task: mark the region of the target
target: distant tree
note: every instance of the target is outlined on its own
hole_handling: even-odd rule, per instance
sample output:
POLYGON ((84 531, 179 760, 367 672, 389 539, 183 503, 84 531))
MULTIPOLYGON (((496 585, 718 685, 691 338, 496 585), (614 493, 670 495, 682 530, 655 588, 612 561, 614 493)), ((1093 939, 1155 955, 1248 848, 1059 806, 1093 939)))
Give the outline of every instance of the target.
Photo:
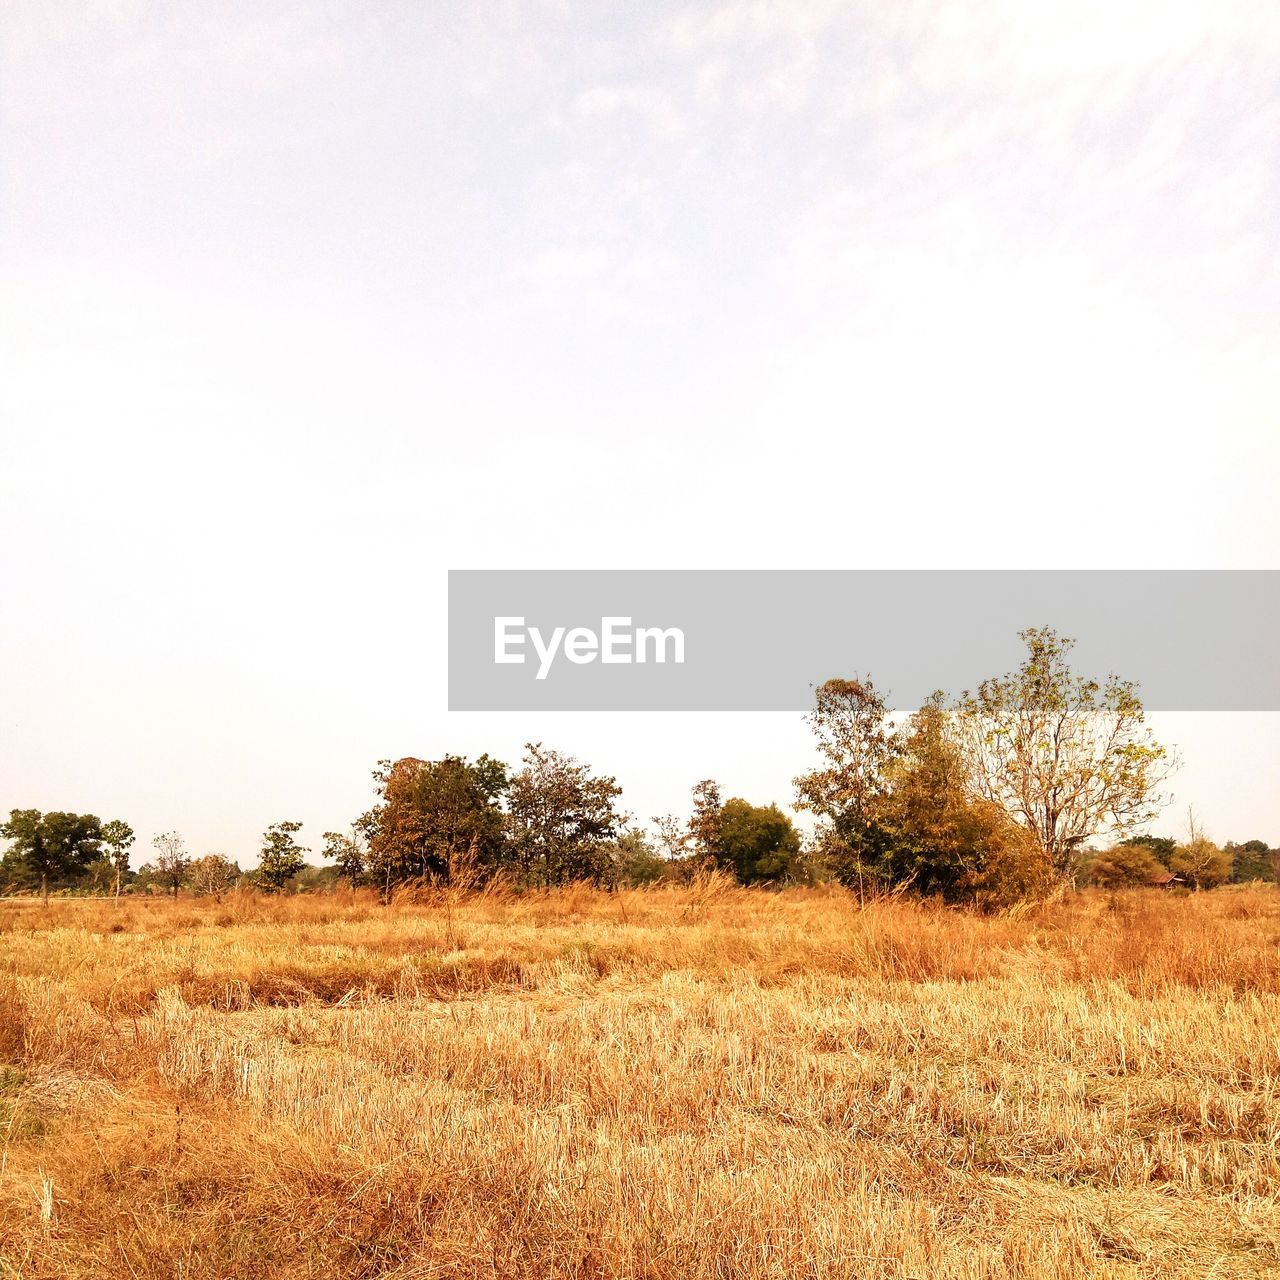
POLYGON ((883 804, 888 791, 888 774, 901 749, 884 701, 870 679, 830 679, 815 690, 815 707, 807 718, 815 737, 820 760, 819 767, 796 778, 796 808, 813 813, 819 819, 815 855, 835 878, 862 889, 875 882, 884 863, 890 836, 882 822, 883 804))
POLYGON ((1173 838, 1145 835, 1132 835, 1118 842, 1123 847, 1141 847, 1147 849, 1158 861, 1164 868, 1168 869, 1178 843, 1173 838))
POLYGON ((1188 840, 1176 848, 1171 861, 1171 871, 1187 879, 1196 890, 1209 889, 1228 882, 1232 868, 1231 858, 1218 846, 1207 838, 1193 813, 1188 813, 1188 840))
POLYGON ((161 884, 161 879, 155 865, 151 861, 141 865, 133 877, 130 888, 134 891, 144 893, 149 895, 153 893, 155 886, 161 884))
POLYGON ((1073 674, 1066 659, 1075 642, 1048 628, 1032 628, 1019 633, 1029 649, 1027 658, 1016 673, 983 681, 975 694, 960 699, 960 723, 972 773, 982 794, 1006 809, 1033 832, 1047 852, 1055 871, 1067 882, 1074 878, 1074 852, 1104 828, 1122 834, 1152 821, 1161 804, 1156 791, 1170 769, 1166 752, 1146 728, 1144 709, 1134 683, 1109 676, 1104 684, 1073 674))
POLYGON ((529 742, 521 771, 512 777, 508 793, 508 826, 511 846, 523 883, 541 888, 589 879, 600 883, 608 872, 607 851, 621 831, 627 817, 613 807, 622 790, 613 777, 592 775, 589 767, 562 753, 529 742))
POLYGON ((1240 844, 1229 842, 1224 846, 1224 851, 1232 860, 1231 882, 1236 883, 1258 881, 1273 883, 1277 881, 1280 864, 1280 850, 1272 850, 1264 840, 1253 839, 1240 844))
POLYGON ((292 878, 292 887, 301 893, 325 892, 335 888, 339 877, 336 868, 307 864, 292 878))
POLYGON ((212 896, 218 901, 237 884, 241 874, 238 865, 222 854, 214 852, 206 854, 190 863, 187 874, 187 881, 193 893, 199 896, 212 896))
POLYGON ((723 869, 731 871, 742 884, 777 883, 788 877, 801 848, 800 838, 791 821, 775 804, 756 806, 735 796, 724 803, 719 816, 719 844, 716 861, 723 869))
POLYGON ((942 693, 935 694, 899 728, 891 722, 885 702, 870 680, 832 680, 819 687, 810 721, 819 745, 820 767, 796 779, 797 804, 820 818, 814 843, 803 859, 806 869, 812 863, 863 892, 891 886, 909 886, 916 892, 995 907, 1046 893, 1049 865, 1039 841, 978 788, 958 730, 958 713, 946 707, 942 693))
POLYGON ((100 853, 102 832, 100 821, 96 816, 57 811, 42 814, 38 809, 10 810, 9 820, 0 825, 0 835, 13 843, 3 859, 7 874, 38 884, 44 901, 48 901, 50 882, 81 876, 100 853))
POLYGON ((692 841, 689 830, 689 819, 673 814, 655 816, 651 819, 654 847, 664 866, 664 877, 675 882, 686 882, 698 868, 700 861, 692 852, 692 841))
POLYGON ((385 889, 392 883, 429 879, 447 882, 459 876, 469 879, 499 870, 506 853, 502 800, 508 785, 506 765, 485 755, 473 762, 456 755, 433 761, 410 758, 380 762, 375 778, 382 802, 356 826, 368 836, 367 872, 385 889))
POLYGON ((102 828, 102 841, 106 848, 114 869, 114 885, 115 897, 119 897, 123 879, 128 875, 130 851, 135 839, 135 833, 129 824, 116 818, 104 824, 102 828))
POLYGON ((657 844, 664 859, 671 864, 680 864, 689 854, 689 834, 686 822, 677 816, 672 814, 654 816, 651 820, 656 834, 657 844))
POLYGON ((656 882, 667 874, 669 863, 656 851, 643 830, 638 827, 632 827, 603 849, 602 858, 604 868, 603 877, 609 887, 637 887, 656 882))
POLYGON ((98 856, 85 869, 79 886, 95 895, 105 895, 113 886, 115 875, 114 865, 108 857, 98 856))
POLYGON ((156 835, 152 842, 156 852, 154 867, 154 880, 176 897, 187 872, 190 862, 182 837, 174 830, 156 835))
POLYGON ((269 892, 282 890, 288 880, 300 872, 306 864, 305 855, 309 850, 297 844, 293 837, 303 828, 301 822, 283 821, 271 825, 264 834, 257 875, 258 882, 269 892))
POLYGON ((363 884, 368 876, 368 855, 367 844, 358 827, 353 827, 350 833, 327 832, 323 833, 322 857, 333 861, 338 878, 345 879, 353 886, 363 884))
POLYGON ((692 788, 693 809, 687 828, 687 847, 690 855, 700 861, 718 863, 723 859, 722 828, 723 809, 719 784, 712 779, 704 779, 692 788))
POLYGON ((976 899, 989 906, 1002 906, 1021 899, 1044 895, 1051 867, 1039 842, 998 804, 977 792, 965 756, 955 736, 954 715, 945 708, 942 694, 934 694, 909 720, 897 736, 883 770, 883 784, 872 811, 878 834, 874 867, 880 878, 894 884, 910 884, 921 894, 939 894, 949 900, 976 899))
POLYGON ((1101 888, 1112 889, 1149 885, 1166 869, 1146 842, 1125 840, 1098 852, 1087 862, 1084 873, 1089 883, 1101 888))

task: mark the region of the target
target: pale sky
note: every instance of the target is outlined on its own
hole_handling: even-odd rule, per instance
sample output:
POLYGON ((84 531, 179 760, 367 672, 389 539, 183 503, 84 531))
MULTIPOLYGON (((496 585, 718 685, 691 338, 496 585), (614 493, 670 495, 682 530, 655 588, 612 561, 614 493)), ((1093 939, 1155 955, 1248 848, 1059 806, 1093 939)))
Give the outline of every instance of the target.
MULTIPOLYGON (((450 568, 1280 567, 1280 7, 1271 0, 1030 3, 1020 0, 674 5, 290 3, 267 4, 7 2, 0 20, 0 807, 67 808, 132 821, 143 861, 154 832, 177 827, 194 853, 217 849, 251 865, 268 822, 299 819, 312 846, 371 804, 369 772, 379 757, 489 751, 514 762, 528 737, 572 752, 618 777, 640 817, 685 807, 690 784, 715 775, 729 793, 786 804, 811 754, 798 716, 449 715, 445 695, 445 571, 450 568)), ((1280 715, 1156 717, 1184 760, 1164 830, 1177 835, 1188 802, 1215 838, 1280 840, 1280 715)))

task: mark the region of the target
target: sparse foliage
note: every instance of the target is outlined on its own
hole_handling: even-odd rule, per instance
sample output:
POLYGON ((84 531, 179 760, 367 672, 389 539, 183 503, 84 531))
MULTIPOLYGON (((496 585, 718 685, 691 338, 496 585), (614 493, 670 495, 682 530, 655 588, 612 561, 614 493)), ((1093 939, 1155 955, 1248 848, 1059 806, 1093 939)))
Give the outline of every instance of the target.
POLYGON ((192 892, 199 896, 213 896, 216 900, 236 886, 240 876, 239 866, 222 854, 213 851, 190 863, 187 879, 192 892))
POLYGON ((1172 871, 1185 878, 1196 890, 1214 888, 1229 881, 1232 869, 1232 858, 1206 836, 1193 812, 1188 812, 1188 839, 1174 850, 1170 865, 1172 871))
POLYGON ((156 852, 154 867, 156 880, 176 897, 190 864, 183 839, 177 832, 171 831, 156 835, 152 842, 156 852))
POLYGON ((363 884, 369 874, 367 845, 358 827, 353 827, 350 833, 328 832, 323 833, 322 857, 333 862, 339 878, 345 879, 353 886, 363 884))
POLYGON ((1032 831, 1045 849, 1058 876, 1073 880, 1075 852, 1087 841, 1106 829, 1121 835, 1153 820, 1161 805, 1158 789, 1170 769, 1168 755, 1146 727, 1144 709, 1134 684, 1111 675, 1103 683, 1072 673, 1067 658, 1075 642, 1046 627, 1020 632, 1029 654, 1016 673, 983 681, 975 694, 961 698, 958 721, 972 774, 981 794, 1004 808, 1032 831))

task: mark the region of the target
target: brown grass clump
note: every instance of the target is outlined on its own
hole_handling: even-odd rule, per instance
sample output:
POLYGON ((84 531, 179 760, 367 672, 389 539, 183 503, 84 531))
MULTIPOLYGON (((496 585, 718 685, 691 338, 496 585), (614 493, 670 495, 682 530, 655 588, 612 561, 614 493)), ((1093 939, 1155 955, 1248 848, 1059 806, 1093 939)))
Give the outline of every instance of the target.
POLYGON ((766 1277, 1234 1277, 1280 1275, 1280 892, 1259 889, 1173 898, 1152 892, 1086 896, 1018 915, 979 917, 903 900, 860 907, 842 892, 793 890, 774 894, 704 884, 685 889, 426 899, 383 907, 361 893, 304 898, 0 904, 0 1274, 27 1277, 600 1277, 762 1280, 766 1277))

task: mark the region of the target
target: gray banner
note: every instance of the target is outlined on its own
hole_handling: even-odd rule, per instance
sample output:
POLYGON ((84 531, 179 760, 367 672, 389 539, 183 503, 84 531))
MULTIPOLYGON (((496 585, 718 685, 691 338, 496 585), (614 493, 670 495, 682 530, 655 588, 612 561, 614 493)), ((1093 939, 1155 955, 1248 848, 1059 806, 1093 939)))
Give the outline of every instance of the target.
POLYGON ((1079 640, 1071 664, 1082 674, 1136 679, 1149 710, 1280 711, 1280 571, 498 571, 449 572, 449 706, 451 710, 800 710, 812 705, 811 686, 833 676, 869 675, 897 709, 915 708, 935 688, 955 693, 1016 667, 1025 651, 1017 634, 1022 628, 1047 625, 1079 640))

